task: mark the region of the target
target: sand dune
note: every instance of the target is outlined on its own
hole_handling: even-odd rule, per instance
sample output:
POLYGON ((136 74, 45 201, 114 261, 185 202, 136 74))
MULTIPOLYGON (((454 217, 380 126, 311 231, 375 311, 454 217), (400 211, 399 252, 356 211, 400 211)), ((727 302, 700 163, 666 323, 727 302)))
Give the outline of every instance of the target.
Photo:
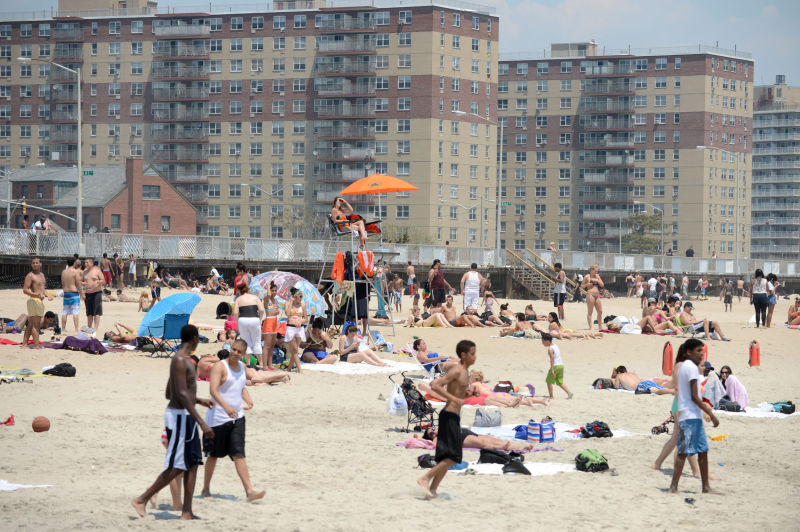
MULTIPOLYGON (((571 464, 577 452, 590 447, 602 451, 618 474, 561 474, 539 477, 450 475, 441 486, 442 501, 423 501, 415 483, 417 452, 394 446, 406 436, 396 430, 405 420, 386 414, 384 400, 392 386, 385 375, 339 375, 322 372, 293 375, 293 384, 249 389, 257 405, 248 416, 247 458, 254 485, 268 490, 265 500, 246 505, 240 482, 228 460, 219 462, 212 487, 218 498, 195 501, 195 512, 206 520, 197 527, 232 530, 419 530, 433 526, 449 529, 512 529, 538 525, 561 531, 598 526, 614 529, 700 529, 712 522, 736 530, 796 530, 800 469, 797 460, 799 417, 776 419, 722 417, 718 430, 707 425, 708 434, 729 434, 727 441, 711 442, 710 470, 723 480, 713 483, 725 496, 702 496, 699 479, 683 477, 680 496, 666 494, 671 471, 655 472, 648 468, 668 436, 649 436, 650 428, 668 417, 671 398, 588 390, 593 378, 609 376, 613 365, 624 364, 645 378, 660 374, 662 345, 669 339, 676 349, 682 339, 671 337, 609 335, 601 340, 559 341, 565 362, 565 377, 576 398, 568 402, 559 389, 551 407, 503 410, 503 423, 522 423, 548 415, 564 423, 581 424, 598 418, 617 428, 648 435, 610 440, 560 441, 553 446, 564 451, 531 453, 527 461, 571 464)), ((78 368, 77 378, 34 378, 32 383, 0 384, 0 419, 14 413, 18 424, 0 428, 0 478, 15 483, 54 485, 50 488, 1 493, 0 500, 5 529, 173 529, 177 525, 161 523, 179 516, 168 508, 169 493, 161 492, 161 508, 136 521, 128 500, 142 491, 160 471, 164 454, 160 441, 165 403, 163 396, 169 361, 131 352, 94 356, 82 353, 0 346, 0 366, 38 368, 67 360, 78 368), (34 434, 29 425, 37 415, 49 416, 53 426, 48 433, 34 434)), ((747 324, 753 310, 744 301, 726 314, 717 298, 697 303, 695 315, 719 319, 732 342, 710 342, 710 360, 716 367, 728 363, 749 391, 751 401, 797 399, 799 332, 781 326, 760 331, 747 324), (762 346, 762 366, 747 368, 747 344, 757 338, 762 346)), ((432 349, 449 354, 461 338, 472 338, 478 345, 477 365, 490 380, 509 379, 516 384, 533 383, 540 395, 545 391, 546 352, 539 341, 489 338, 497 329, 398 329, 394 344, 403 345, 414 335, 424 336, 432 349)), ((141 317, 131 303, 106 303, 103 330, 116 320, 136 327, 141 317)), ((5 316, 14 317, 26 308, 21 290, 0 291, 5 316)), ((604 300, 607 313, 630 315, 640 313, 636 300, 604 300)), ((211 322, 220 296, 205 296, 192 318, 211 322)), ((567 304, 567 326, 585 329, 585 305, 567 304)), ((774 320, 783 322, 789 302, 781 299, 774 320)), ((462 421, 471 425, 474 410, 465 410, 462 421)), ((540 313, 551 310, 549 303, 534 303, 540 313)), ((208 384, 198 383, 201 396, 208 396, 208 384)), ((512 301, 512 310, 522 310, 524 301, 512 301)), ((60 313, 60 300, 46 306, 60 313)), ((219 346, 201 344, 201 354, 219 346)))

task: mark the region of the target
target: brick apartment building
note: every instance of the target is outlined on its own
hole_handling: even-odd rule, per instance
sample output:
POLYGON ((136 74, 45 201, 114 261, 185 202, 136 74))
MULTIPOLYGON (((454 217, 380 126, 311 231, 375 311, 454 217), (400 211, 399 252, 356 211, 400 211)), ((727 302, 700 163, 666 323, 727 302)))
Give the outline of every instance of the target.
MULTIPOLYGON (((47 62, 52 61, 82 72, 83 165, 115 165, 127 156, 142 157, 188 197, 197 209, 194 233, 238 237, 310 237, 309 228, 318 227, 336 194, 352 181, 376 172, 400 176, 421 188, 418 192, 393 194, 381 201, 381 213, 374 195, 350 199, 359 213, 386 218, 385 231, 435 242, 479 241, 477 199, 495 196, 497 151, 496 114, 499 23, 491 8, 464 8, 429 2, 397 2, 397 7, 337 7, 319 0, 277 1, 269 12, 181 13, 155 14, 154 2, 127 1, 126 10, 80 11, 102 6, 90 0, 61 0, 57 17, 0 21, 0 167, 6 170, 39 164, 73 166, 77 161, 77 77, 47 62)), ((485 203, 483 237, 494 234, 493 206, 485 203)))
POLYGON ((751 257, 769 260, 780 259, 795 260, 800 254, 800 87, 787 86, 785 76, 779 75, 773 85, 755 87, 755 106, 753 126, 753 157, 751 257))
POLYGON ((699 256, 710 256, 715 250, 720 258, 734 258, 738 225, 741 258, 748 257, 749 186, 753 104, 753 63, 750 54, 709 47, 604 53, 595 42, 554 44, 545 58, 524 57, 501 61, 498 88, 498 108, 503 126, 504 161, 501 196, 512 205, 502 207, 501 230, 505 247, 544 249, 552 243, 559 249, 617 252, 620 236, 629 233, 628 216, 635 213, 663 214, 665 251, 670 248, 682 254, 691 244, 699 256), (737 182, 735 158, 740 156, 740 176, 737 182))
MULTIPOLYGON (((140 234, 164 234, 181 235, 194 234, 196 214, 195 207, 152 167, 143 168, 141 158, 127 158, 124 165, 84 167, 91 175, 83 176, 83 229, 87 232, 103 231, 106 227, 112 232, 140 234)), ((77 167, 48 168, 34 167, 17 170, 11 177, 12 190, 11 194, 16 202, 24 202, 31 222, 44 213, 63 229, 75 232, 75 223, 66 217, 37 209, 41 207, 60 213, 74 219, 76 215, 77 193, 77 167)), ((21 227, 22 209, 17 205, 12 216, 12 227, 21 227)))

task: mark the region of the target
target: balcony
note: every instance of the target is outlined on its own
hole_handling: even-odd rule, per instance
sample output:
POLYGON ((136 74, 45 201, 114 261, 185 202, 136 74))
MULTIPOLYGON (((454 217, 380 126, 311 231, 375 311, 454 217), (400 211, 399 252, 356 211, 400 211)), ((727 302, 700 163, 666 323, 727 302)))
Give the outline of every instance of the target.
POLYGON ((315 83, 315 90, 318 95, 323 96, 333 96, 348 97, 367 96, 375 94, 376 90, 375 85, 371 83, 351 83, 346 80, 341 80, 342 82, 338 83, 333 79, 327 80, 322 78, 322 83, 315 83), (325 83, 325 81, 334 81, 334 83, 325 83))
POLYGON ((65 28, 61 29, 57 28, 52 31, 52 33, 54 40, 59 41, 73 41, 78 42, 84 40, 84 33, 82 29, 78 28, 65 28))
POLYGON ((78 93, 76 84, 74 89, 55 89, 51 90, 51 101, 72 102, 77 102, 78 93))
POLYGON ((175 46, 169 43, 156 42, 153 51, 153 56, 163 59, 168 58, 207 58, 209 55, 209 50, 208 46, 182 45, 175 46))
POLYGON ((367 172, 364 168, 343 168, 339 170, 322 170, 316 177, 317 181, 323 183, 349 183, 365 177, 367 172))
POLYGON ((81 48, 71 48, 65 49, 56 47, 53 53, 53 60, 60 62, 83 62, 83 54, 81 48))
POLYGON ((584 210, 583 215, 583 219, 590 220, 609 220, 622 218, 626 218, 631 214, 626 210, 612 210, 584 210))
MULTIPOLYGON (((778 217, 774 216, 774 213, 770 213, 765 215, 759 215, 753 214, 751 221, 753 225, 760 224, 765 225, 767 222, 771 225, 779 226, 780 225, 795 225, 800 224, 800 215, 796 216, 782 216, 778 217)), ((794 211, 799 209, 790 209, 794 211)))
POLYGON ((189 109, 155 109, 153 112, 153 119, 159 121, 177 121, 208 120, 209 116, 207 110, 189 109))
POLYGON ((341 19, 331 19, 321 20, 318 29, 323 32, 347 32, 370 31, 374 31, 376 27, 375 21, 371 19, 366 20, 362 19, 346 18, 341 19))
POLYGON ((785 168, 800 169, 800 159, 796 160, 790 161, 753 161, 752 165, 753 169, 776 169, 785 168))
POLYGON ((208 151, 204 149, 151 149, 151 159, 156 162, 206 162, 208 159, 208 151))
MULTIPOLYGON (((337 191, 320 191, 316 193, 316 201, 319 203, 331 203, 335 198, 340 196, 340 191, 336 190, 337 191)), ((374 196, 368 195, 356 195, 354 196, 348 196, 348 202, 354 205, 359 204, 363 205, 375 203, 374 196)))
POLYGON ((753 119, 753 129, 757 130, 760 128, 767 128, 789 126, 800 126, 800 116, 796 118, 783 119, 765 120, 753 119))
POLYGON ((77 150, 71 150, 67 151, 52 151, 51 153, 50 162, 60 164, 73 164, 77 163, 77 150))
POLYGON ((347 146, 339 146, 341 147, 319 148, 315 149, 316 157, 321 161, 356 160, 362 160, 370 158, 374 155, 374 150, 369 148, 358 148, 347 146))
POLYGON ((315 128, 315 134, 321 139, 329 138, 330 139, 345 139, 350 138, 354 139, 367 138, 374 138, 375 134, 375 127, 367 126, 339 125, 337 126, 323 126, 315 128))
POLYGON ((753 157, 754 156, 787 155, 800 155, 800 145, 792 147, 753 147, 752 152, 753 157))
POLYGON ((632 101, 626 102, 616 102, 612 101, 608 102, 589 102, 581 101, 579 108, 580 111, 589 113, 600 112, 606 113, 607 112, 629 112, 634 110, 634 105, 632 101))
POLYGON ((194 24, 190 25, 167 25, 157 26, 153 28, 153 33, 158 37, 173 37, 178 38, 201 37, 207 37, 210 33, 210 28, 208 25, 194 24))
POLYGON ((757 188, 752 190, 752 198, 769 198, 773 197, 776 198, 787 197, 800 196, 800 188, 794 188, 783 187, 779 188, 775 188, 761 189, 757 188))
POLYGON ((595 156, 586 156, 579 160, 579 163, 588 167, 604 167, 627 166, 634 166, 634 160, 633 156, 611 155, 597 155, 595 156))
POLYGON ((365 74, 370 74, 376 72, 376 64, 372 61, 353 61, 355 62, 333 63, 319 63, 314 66, 318 75, 341 75, 346 74, 350 75, 365 74))
POLYGON ((590 138, 584 138, 584 146, 586 149, 601 148, 626 148, 633 147, 634 143, 632 138, 590 138))
POLYGON ((750 249, 751 253, 757 252, 768 253, 778 253, 782 252, 789 253, 796 253, 800 250, 800 246, 796 245, 770 245, 772 244, 761 245, 751 244, 750 249))
POLYGON ((608 94, 612 95, 619 94, 628 94, 632 95, 636 92, 633 83, 609 83, 604 80, 587 80, 583 89, 583 94, 608 94))
POLYGON ((206 173, 187 172, 182 168, 170 170, 166 169, 159 172, 163 177, 173 183, 200 184, 204 184, 208 182, 208 177, 206 173))
POLYGON ((208 193, 203 191, 195 190, 190 190, 186 191, 182 190, 181 192, 187 200, 194 204, 208 204, 208 193))
POLYGON ((66 130, 58 131, 60 130, 53 131, 50 135, 50 140, 53 142, 73 143, 77 142, 78 135, 76 129, 72 130, 66 130))
POLYGON ((208 93, 207 89, 199 87, 154 87, 152 90, 154 99, 159 100, 189 100, 208 99, 208 93))
POLYGON ((203 79, 208 77, 208 72, 207 68, 185 66, 181 65, 182 66, 171 66, 163 67, 154 66, 152 71, 153 79, 203 79))
POLYGON ((599 191, 595 192, 585 192, 579 196, 584 202, 591 203, 620 202, 629 202, 633 200, 631 193, 624 191, 599 191))
POLYGON ((632 75, 635 71, 634 66, 630 64, 624 65, 620 65, 616 65, 588 66, 584 67, 585 75, 590 76, 621 76, 632 75))
POLYGON ((154 128, 151 132, 151 139, 163 141, 165 140, 172 141, 187 141, 208 140, 208 128, 177 129, 164 128, 154 128))
POLYGON ((345 39, 347 40, 335 41, 324 41, 319 43, 318 50, 319 54, 333 54, 356 53, 366 53, 375 52, 376 48, 375 41, 371 39, 367 41, 354 39, 345 39))
POLYGON ((325 106, 315 110, 318 116, 325 117, 329 116, 332 117, 349 117, 370 116, 374 115, 375 111, 374 105, 368 104, 360 104, 352 105, 345 101, 342 106, 325 106))
POLYGON ((753 135, 752 140, 753 142, 774 141, 796 140, 800 140, 800 132, 789 132, 787 133, 777 133, 758 135, 759 134, 753 135))
POLYGON ((754 174, 752 177, 752 183, 796 183, 800 182, 800 173, 789 175, 784 175, 773 172, 762 174, 754 174))
POLYGON ((77 83, 77 76, 75 73, 64 70, 57 67, 51 67, 50 73, 50 77, 51 81, 56 82, 62 82, 66 81, 68 82, 77 83))
POLYGON ((800 239, 800 231, 796 230, 753 230, 751 233, 751 238, 785 239, 800 239))
POLYGON ((78 118, 77 110, 67 111, 56 110, 51 113, 51 122, 76 122, 78 118))
POLYGON ((624 130, 633 129, 635 125, 632 121, 628 120, 609 119, 605 120, 599 120, 595 119, 591 120, 582 119, 580 122, 580 127, 589 130, 624 130))

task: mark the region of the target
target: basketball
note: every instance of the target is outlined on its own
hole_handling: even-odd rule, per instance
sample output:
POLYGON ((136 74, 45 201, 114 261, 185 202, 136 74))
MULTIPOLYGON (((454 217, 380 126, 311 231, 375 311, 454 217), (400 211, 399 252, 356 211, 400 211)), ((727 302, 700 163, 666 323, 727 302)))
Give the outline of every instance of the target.
POLYGON ((50 423, 49 419, 43 416, 39 416, 34 419, 32 423, 32 427, 34 432, 44 432, 50 430, 50 423))

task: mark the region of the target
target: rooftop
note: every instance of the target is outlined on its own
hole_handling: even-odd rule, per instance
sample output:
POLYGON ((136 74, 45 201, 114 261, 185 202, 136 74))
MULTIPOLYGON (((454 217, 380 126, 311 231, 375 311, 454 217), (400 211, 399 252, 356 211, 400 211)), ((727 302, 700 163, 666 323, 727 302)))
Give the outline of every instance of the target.
POLYGON ((737 50, 699 44, 698 45, 639 48, 633 48, 619 49, 600 47, 598 55, 574 55, 570 57, 562 57, 559 53, 554 54, 552 50, 547 50, 520 52, 500 53, 500 61, 515 61, 557 59, 583 59, 601 57, 636 57, 707 54, 751 61, 753 60, 752 53, 737 50))
MULTIPOLYGON (((109 166, 83 167, 85 171, 89 170, 93 171, 93 175, 83 177, 83 207, 103 207, 123 189, 126 183, 126 169, 124 165, 109 166)), ((73 183, 77 183, 77 167, 60 168, 46 167, 32 167, 14 170, 11 176, 11 182, 34 182, 49 181, 73 183)), ((77 203, 77 187, 73 187, 59 198, 54 207, 74 207, 77 203)))

